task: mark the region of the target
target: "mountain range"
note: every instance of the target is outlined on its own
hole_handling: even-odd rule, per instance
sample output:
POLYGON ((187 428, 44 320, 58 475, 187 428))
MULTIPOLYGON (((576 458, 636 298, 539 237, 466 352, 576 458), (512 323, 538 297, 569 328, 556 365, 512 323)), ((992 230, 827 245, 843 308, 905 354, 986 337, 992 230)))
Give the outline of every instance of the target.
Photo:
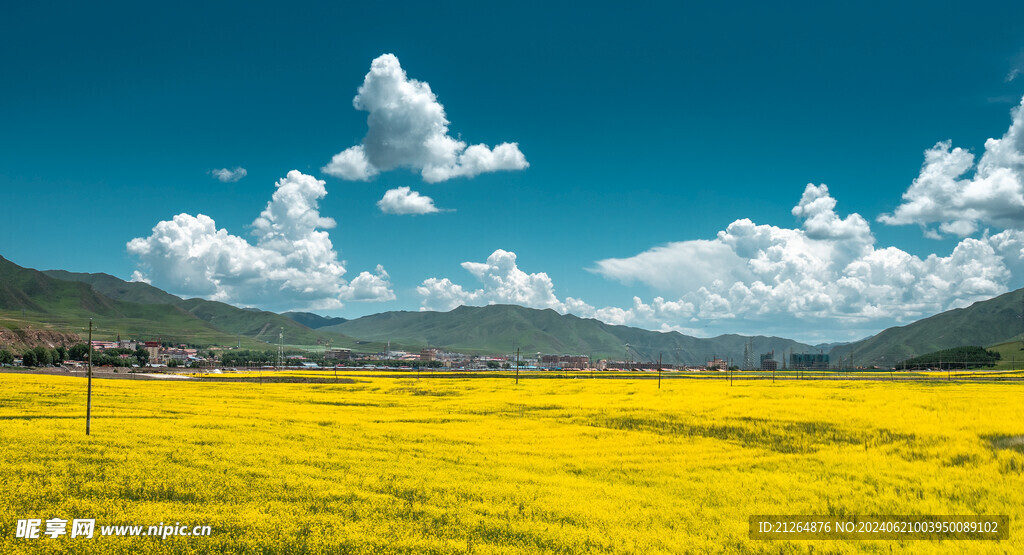
MULTIPOLYGON (((279 342, 289 345, 327 345, 372 350, 384 347, 333 333, 314 330, 286 316, 260 310, 244 309, 223 303, 201 299, 182 299, 145 283, 127 282, 106 274, 75 273, 57 270, 43 272, 21 267, 0 256, 0 325, 9 330, 45 330, 77 334, 83 338, 91 319, 96 339, 132 338, 204 345, 234 345, 249 348, 265 349, 279 342)), ((7 339, 12 347, 22 347, 16 339, 7 339)), ((15 333, 14 338, 27 336, 15 333)))
POLYGON ((400 311, 380 313, 321 328, 362 339, 434 346, 455 351, 511 354, 518 348, 521 353, 566 354, 587 355, 597 359, 652 361, 661 356, 664 362, 695 364, 717 357, 729 359, 742 366, 745 347, 751 339, 754 355, 774 351, 780 361, 784 351, 817 352, 813 346, 778 337, 727 335, 704 339, 673 332, 657 332, 624 326, 610 325, 597 320, 562 314, 550 309, 535 309, 512 305, 490 305, 481 307, 462 306, 448 312, 416 312, 400 311))
MULTIPOLYGON (((523 354, 583 354, 598 358, 654 361, 660 354, 666 363, 698 363, 716 356, 740 363, 750 338, 732 334, 703 340, 674 332, 662 333, 624 326, 612 326, 596 320, 510 305, 458 308, 449 312, 387 312, 350 320, 300 312, 280 314, 201 299, 183 299, 145 283, 125 281, 104 273, 78 273, 56 270, 41 272, 21 267, 0 257, 0 319, 6 327, 34 326, 81 333, 88 319, 92 318, 97 328, 96 337, 113 339, 114 335, 200 344, 238 345, 261 349, 277 343, 282 332, 287 345, 328 345, 350 348, 359 352, 380 352, 390 345, 392 349, 415 350, 426 346, 482 354, 510 354, 517 346, 523 354)), ((783 338, 752 337, 754 352, 775 351, 780 359, 784 350, 812 351, 815 347, 783 338)))
POLYGON ((1024 330, 1024 289, 1019 289, 988 300, 977 302, 965 308, 959 308, 940 313, 904 326, 889 328, 873 336, 860 341, 834 347, 831 351, 832 361, 851 356, 859 364, 892 364, 904 359, 940 350, 964 346, 991 346, 1020 338, 1024 330))
POLYGON ((346 318, 334 317, 326 317, 307 312, 286 312, 281 314, 303 325, 312 329, 318 329, 346 322, 346 318))
POLYGON ((577 354, 619 360, 653 361, 661 356, 665 363, 700 363, 713 357, 727 358, 742 366, 745 348, 752 345, 755 364, 760 354, 774 351, 774 358, 781 361, 787 352, 806 353, 829 352, 833 363, 852 360, 858 365, 875 364, 883 365, 928 352, 967 345, 989 346, 1021 337, 1024 326, 1024 288, 964 308, 947 311, 904 326, 887 329, 874 336, 853 343, 811 345, 779 337, 727 335, 701 339, 674 332, 657 332, 561 314, 549 309, 532 309, 514 305, 462 306, 448 312, 391 311, 349 320, 302 312, 276 313, 196 298, 186 300, 145 283, 125 281, 104 273, 77 273, 60 270, 39 271, 21 267, 0 256, 0 325, 10 330, 41 329, 82 334, 89 319, 94 320, 97 338, 130 337, 212 345, 237 345, 252 348, 268 348, 279 341, 292 346, 329 345, 350 348, 358 352, 380 352, 390 345, 393 350, 416 350, 424 347, 483 354, 512 354, 516 349, 525 354, 577 354))

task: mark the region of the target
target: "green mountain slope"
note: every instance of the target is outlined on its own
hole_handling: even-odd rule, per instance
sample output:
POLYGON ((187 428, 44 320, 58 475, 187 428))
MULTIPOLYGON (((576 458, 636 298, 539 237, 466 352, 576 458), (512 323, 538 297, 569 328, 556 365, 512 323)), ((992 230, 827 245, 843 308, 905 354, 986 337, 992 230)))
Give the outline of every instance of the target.
POLYGON ((96 339, 111 339, 120 334, 133 337, 205 344, 230 342, 233 338, 176 306, 143 304, 112 299, 98 292, 86 283, 56 279, 36 270, 24 268, 0 257, 0 322, 6 327, 13 329, 35 328, 80 333, 88 326, 89 318, 93 319, 96 339))
POLYGON ((324 317, 313 313, 305 312, 286 312, 281 315, 289 318, 300 324, 313 329, 317 329, 346 322, 348 319, 337 317, 324 317))
MULTIPOLYGON (((283 343, 287 345, 325 345, 329 343, 333 346, 351 348, 361 351, 381 350, 382 345, 365 345, 337 333, 315 330, 287 316, 251 308, 240 308, 224 303, 195 298, 185 300, 145 283, 127 282, 107 274, 76 273, 59 270, 50 270, 42 274, 70 282, 77 282, 81 285, 87 284, 107 297, 117 300, 164 307, 156 310, 174 310, 183 312, 206 323, 220 332, 225 339, 221 343, 230 345, 245 339, 274 344, 279 342, 279 334, 283 334, 283 343)), ((331 320, 310 314, 325 321, 331 320)))
POLYGON ((177 302, 177 306, 223 331, 275 344, 279 341, 279 334, 283 334, 283 343, 291 345, 311 345, 331 343, 338 345, 342 342, 339 334, 325 333, 311 329, 285 316, 261 310, 241 309, 224 303, 195 298, 177 302))
POLYGON ((60 270, 47 270, 40 272, 50 277, 65 281, 70 281, 86 283, 98 292, 112 299, 143 304, 174 304, 181 302, 181 298, 145 283, 139 282, 128 282, 104 273, 79 273, 60 270))
MULTIPOLYGON (((666 363, 700 363, 714 356, 731 358, 741 365, 745 345, 749 338, 736 335, 726 335, 708 339, 699 339, 674 332, 662 333, 624 326, 609 325, 596 320, 561 314, 549 309, 540 310, 511 305, 493 305, 482 307, 460 307, 448 312, 388 312, 364 317, 321 329, 340 332, 359 339, 399 343, 411 346, 431 346, 460 351, 490 353, 511 353, 517 345, 524 353, 565 354, 582 354, 594 357, 621 360, 627 357, 625 344, 630 343, 629 359, 653 361, 661 354, 666 363)), ((811 352, 813 347, 790 340, 773 337, 754 337, 754 351, 757 355, 774 349, 780 361, 784 350, 794 349, 798 352, 811 352)))
POLYGON ((834 348, 831 353, 833 360, 852 354, 856 364, 868 365, 873 364, 882 366, 895 363, 911 357, 935 351, 963 346, 989 346, 1019 337, 1024 330, 1024 321, 1021 317, 1024 306, 1024 288, 984 301, 977 302, 966 308, 950 310, 905 326, 890 328, 864 340, 834 348))

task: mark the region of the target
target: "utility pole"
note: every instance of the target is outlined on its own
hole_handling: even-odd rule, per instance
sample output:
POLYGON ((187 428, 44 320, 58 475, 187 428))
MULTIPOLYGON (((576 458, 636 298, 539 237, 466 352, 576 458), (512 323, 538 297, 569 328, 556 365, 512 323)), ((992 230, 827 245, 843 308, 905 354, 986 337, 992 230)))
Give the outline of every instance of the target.
POLYGON ((658 366, 658 388, 660 391, 661 387, 662 367, 662 355, 663 354, 659 353, 658 366))
POLYGON ((516 382, 514 383, 518 384, 519 378, 519 357, 520 351, 518 347, 517 346, 516 355, 516 382))
POLYGON ((280 328, 279 337, 278 362, 278 370, 281 370, 283 366, 283 327, 280 328))
POLYGON ((89 324, 88 362, 87 408, 86 431, 86 435, 90 435, 91 415, 91 391, 92 369, 92 335, 93 323, 91 318, 89 324))

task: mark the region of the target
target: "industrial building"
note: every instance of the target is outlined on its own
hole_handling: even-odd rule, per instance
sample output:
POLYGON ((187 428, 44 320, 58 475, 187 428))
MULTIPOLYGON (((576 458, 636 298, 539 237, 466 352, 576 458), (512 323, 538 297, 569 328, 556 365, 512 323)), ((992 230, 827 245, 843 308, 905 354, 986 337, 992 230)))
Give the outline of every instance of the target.
POLYGON ((827 369, 829 366, 829 355, 820 353, 814 354, 804 354, 790 353, 790 369, 827 369))

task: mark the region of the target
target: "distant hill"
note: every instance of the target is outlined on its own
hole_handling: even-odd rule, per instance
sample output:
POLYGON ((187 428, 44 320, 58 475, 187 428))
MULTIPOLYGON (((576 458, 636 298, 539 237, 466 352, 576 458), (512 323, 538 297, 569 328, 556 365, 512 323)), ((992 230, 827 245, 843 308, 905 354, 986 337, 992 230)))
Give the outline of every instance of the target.
POLYGON ((88 284, 105 296, 118 300, 150 305, 169 305, 211 325, 226 335, 235 337, 234 341, 229 340, 227 344, 238 342, 244 337, 276 345, 282 332, 284 344, 292 345, 311 345, 331 343, 340 346, 348 346, 355 343, 334 333, 316 331, 288 317, 254 308, 240 308, 224 303, 197 298, 184 300, 148 284, 136 282, 128 282, 107 274, 76 273, 59 270, 51 270, 43 273, 62 280, 88 284))
POLYGON ((300 324, 312 329, 318 329, 329 326, 344 323, 348 319, 337 317, 324 317, 313 313, 305 312, 287 312, 280 314, 289 318, 300 324))
POLYGON ((82 334, 91 318, 97 330, 96 338, 112 338, 121 333, 137 336, 198 343, 226 343, 231 340, 230 336, 176 306, 144 304, 113 299, 97 291, 87 283, 57 279, 36 270, 24 268, 0 256, 0 322, 9 329, 44 329, 82 334))
POLYGON ((1024 321, 1021 317, 1024 309, 1024 288, 988 300, 975 303, 966 308, 950 310, 918 321, 905 326, 889 328, 870 338, 834 348, 831 352, 832 361, 852 355, 856 364, 873 364, 882 366, 895 363, 911 357, 945 349, 971 345, 990 346, 1020 337, 1024 329, 1024 321))
POLYGON ((128 282, 104 273, 78 273, 61 270, 47 270, 40 273, 60 280, 87 283, 96 291, 112 299, 143 304, 174 304, 181 302, 181 298, 145 283, 139 282, 128 282))
MULTIPOLYGON (((510 305, 460 307, 449 312, 387 312, 350 320, 300 312, 280 314, 200 299, 182 299, 145 283, 126 282, 108 274, 90 274, 52 270, 43 272, 21 267, 0 256, 0 325, 12 330, 48 330, 81 334, 90 317, 95 321, 98 338, 112 338, 118 335, 202 344, 232 345, 239 342, 253 349, 276 343, 283 330, 285 345, 330 345, 365 352, 379 352, 389 340, 393 348, 411 350, 427 346, 476 353, 512 353, 517 345, 523 353, 578 354, 610 359, 656 360, 660 353, 667 363, 700 363, 714 356, 728 358, 741 365, 748 336, 726 335, 703 339, 672 332, 665 333, 606 324, 596 320, 510 305)), ((824 344, 813 346, 782 338, 758 336, 752 339, 756 363, 760 354, 774 350, 776 359, 782 361, 785 352, 830 352, 833 364, 852 357, 857 364, 891 365, 912 356, 969 345, 991 346, 1024 337, 1024 289, 882 332, 870 338, 847 344, 824 344)))
POLYGON ((850 344, 852 342, 833 342, 831 343, 823 343, 817 344, 813 346, 814 349, 825 353, 829 353, 833 349, 842 346, 850 344))
MULTIPOLYGON (((701 363, 714 356, 730 358, 741 364, 747 337, 736 335, 727 335, 706 339, 695 338, 675 332, 662 333, 624 326, 614 326, 595 320, 560 314, 551 309, 541 310, 512 305, 493 305, 482 307, 459 307, 449 312, 387 312, 363 317, 323 328, 320 331, 336 331, 358 339, 396 342, 411 346, 430 346, 467 352, 512 353, 517 345, 524 353, 565 354, 580 354, 600 358, 623 360, 626 356, 626 343, 630 344, 629 357, 634 360, 654 361, 661 354, 665 363, 701 363)), ((755 356, 774 349, 776 358, 781 361, 783 350, 794 349, 798 352, 814 352, 813 347, 787 339, 759 336, 753 338, 755 356)))
POLYGON ((62 336, 39 332, 83 334, 91 318, 94 324, 96 339, 132 338, 209 345, 240 345, 246 348, 265 349, 278 342, 282 331, 284 345, 316 345, 329 343, 333 346, 352 348, 359 352, 375 352, 383 350, 383 344, 352 339, 336 333, 313 330, 287 317, 257 309, 245 309, 202 299, 182 299, 145 283, 126 282, 108 274, 75 273, 57 270, 43 272, 19 266, 0 256, 0 326, 14 333, 4 335, 3 343, 15 346, 31 346, 32 342, 51 343, 62 336))
POLYGON ((243 309, 219 302, 194 298, 179 301, 177 305, 190 313, 224 331, 276 344, 279 339, 279 334, 283 334, 283 340, 286 344, 297 345, 311 345, 328 343, 341 344, 339 334, 318 332, 287 317, 271 312, 248 308, 243 309))

